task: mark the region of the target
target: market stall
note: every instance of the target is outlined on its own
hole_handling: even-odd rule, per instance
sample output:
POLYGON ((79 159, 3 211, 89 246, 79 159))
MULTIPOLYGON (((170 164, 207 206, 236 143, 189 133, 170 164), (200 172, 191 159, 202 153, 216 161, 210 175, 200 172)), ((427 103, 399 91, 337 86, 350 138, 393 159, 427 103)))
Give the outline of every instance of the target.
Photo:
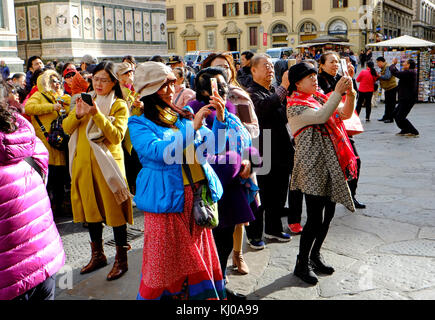
POLYGON ((418 80, 418 101, 421 102, 435 101, 435 72, 434 68, 435 52, 431 49, 435 48, 435 43, 406 35, 392 39, 367 45, 367 47, 384 48, 384 51, 373 51, 372 58, 374 62, 378 56, 384 56, 385 60, 390 64, 394 58, 398 59, 401 64, 396 66, 401 70, 403 62, 411 58, 415 60, 417 64, 418 80))

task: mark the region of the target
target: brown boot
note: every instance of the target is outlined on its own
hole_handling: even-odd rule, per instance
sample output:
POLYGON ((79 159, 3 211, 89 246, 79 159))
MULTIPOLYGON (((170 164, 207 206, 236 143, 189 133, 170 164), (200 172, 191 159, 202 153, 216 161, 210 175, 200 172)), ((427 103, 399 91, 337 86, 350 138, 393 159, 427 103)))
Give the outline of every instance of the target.
POLYGON ((233 266, 240 274, 245 275, 249 273, 249 269, 245 261, 241 252, 242 251, 233 251, 233 266))
POLYGON ((127 251, 131 249, 131 247, 129 244, 126 246, 116 246, 116 252, 115 261, 113 266, 112 269, 107 276, 107 280, 114 280, 119 278, 128 270, 127 255, 127 251))
POLYGON ((107 259, 104 253, 103 246, 103 240, 102 240, 98 242, 90 242, 91 246, 92 254, 90 262, 84 267, 81 269, 80 274, 83 274, 91 272, 107 265, 107 259))

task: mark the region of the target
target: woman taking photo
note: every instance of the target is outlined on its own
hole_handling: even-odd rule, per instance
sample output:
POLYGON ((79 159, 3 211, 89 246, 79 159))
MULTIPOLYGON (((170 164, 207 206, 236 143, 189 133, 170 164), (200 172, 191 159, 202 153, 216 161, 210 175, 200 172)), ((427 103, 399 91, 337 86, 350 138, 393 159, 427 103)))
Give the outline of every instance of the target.
POLYGON ((126 132, 129 113, 126 102, 122 98, 122 92, 115 74, 114 63, 105 61, 97 65, 93 73, 91 87, 92 105, 87 104, 80 96, 77 100, 76 107, 64 121, 63 125, 65 132, 71 135, 69 146, 71 184, 71 198, 74 222, 84 222, 88 223, 91 242, 92 257, 89 263, 81 269, 81 274, 89 273, 108 264, 103 248, 103 222, 107 225, 113 227, 116 249, 115 261, 112 269, 107 276, 107 280, 113 280, 119 278, 128 270, 127 257, 127 252, 130 248, 127 242, 127 228, 126 223, 133 224, 132 207, 130 195, 125 178, 125 171, 121 143, 126 132))
MULTIPOLYGON (((232 54, 216 53, 212 53, 202 62, 202 68, 215 67, 220 67, 225 71, 228 85, 228 90, 227 99, 232 105, 232 112, 236 114, 240 117, 243 124, 250 134, 252 139, 258 138, 259 134, 259 126, 253 103, 248 93, 242 89, 236 79, 237 73, 234 67, 233 58, 232 54), (248 119, 244 119, 239 110, 244 108, 245 114, 249 115, 248 119)), ((233 269, 238 271, 242 275, 249 273, 249 268, 244 259, 242 252, 244 233, 244 224, 236 224, 233 235, 233 269)), ((256 210, 260 203, 259 193, 257 193, 255 198, 252 203, 252 210, 256 210)), ((251 180, 257 186, 258 184, 255 173, 252 173, 251 180)))
MULTIPOLYGON (((318 84, 320 91, 327 95, 331 94, 335 89, 336 85, 343 75, 338 74, 339 70, 339 58, 337 53, 332 51, 328 51, 323 54, 320 59, 320 64, 318 78, 318 84)), ((355 142, 352 136, 349 136, 350 141, 355 155, 357 158, 357 163, 358 169, 357 178, 347 182, 351 191, 354 204, 356 209, 365 209, 366 205, 358 200, 356 197, 356 192, 358 184, 359 176, 360 176, 361 160, 357 151, 356 147, 355 142)), ((349 76, 352 77, 354 76, 354 70, 352 64, 348 63, 349 76)), ((353 88, 356 92, 357 88, 355 80, 353 79, 353 88)))
POLYGON ((366 122, 370 122, 371 106, 373 94, 375 90, 375 82, 377 81, 378 77, 377 73, 374 67, 374 62, 368 60, 366 69, 362 70, 356 79, 356 81, 360 83, 358 90, 359 92, 356 110, 359 116, 362 107, 364 106, 366 110, 366 117, 365 115, 366 122))
POLYGON ((162 63, 150 61, 137 66, 134 85, 144 104, 144 115, 130 117, 128 125, 133 146, 137 151, 142 167, 136 182, 137 189, 134 199, 138 209, 143 210, 145 214, 143 260, 140 285, 137 299, 202 299, 226 299, 223 279, 216 248, 211 229, 196 224, 192 211, 194 196, 191 184, 182 163, 188 165, 195 188, 204 187, 209 189, 214 204, 221 198, 223 192, 221 183, 202 153, 196 152, 197 148, 204 150, 210 135, 216 136, 217 144, 209 143, 207 150, 212 155, 220 152, 225 146, 226 139, 219 139, 218 130, 226 130, 227 113, 223 100, 218 96, 211 97, 210 105, 202 107, 195 116, 190 107, 178 108, 173 103, 176 78, 171 69, 162 63), (212 111, 209 107, 215 108, 217 120, 213 125, 212 131, 203 126, 203 121, 212 111), (183 155, 189 161, 183 161, 183 155))
POLYGON ((41 139, 49 152, 49 171, 47 187, 50 197, 55 218, 64 214, 63 202, 64 204, 65 185, 67 180, 66 153, 64 150, 59 150, 53 147, 48 143, 40 124, 42 124, 46 132, 50 132, 51 122, 59 116, 62 110, 65 114, 69 113, 70 107, 69 107, 71 99, 69 95, 64 94, 61 84, 60 76, 53 70, 48 69, 41 74, 37 79, 37 91, 27 101, 25 105, 25 113, 31 116, 32 125, 34 126, 37 137, 41 139))
POLYGON ((320 254, 320 250, 328 231, 330 222, 334 216, 336 203, 340 203, 353 212, 355 210, 346 180, 354 178, 357 170, 356 159, 348 138, 344 131, 343 120, 350 118, 354 110, 355 91, 352 90, 352 81, 350 77, 342 77, 338 82, 334 91, 329 98, 317 91, 317 70, 310 64, 302 62, 291 67, 289 72, 290 92, 287 107, 287 114, 289 122, 296 144, 295 149, 294 166, 291 181, 291 190, 300 190, 305 196, 307 211, 307 220, 301 235, 299 253, 294 274, 309 284, 315 284, 319 281, 313 270, 327 274, 332 274, 335 269, 325 263, 320 254), (344 93, 347 93, 345 105, 337 109, 344 93))

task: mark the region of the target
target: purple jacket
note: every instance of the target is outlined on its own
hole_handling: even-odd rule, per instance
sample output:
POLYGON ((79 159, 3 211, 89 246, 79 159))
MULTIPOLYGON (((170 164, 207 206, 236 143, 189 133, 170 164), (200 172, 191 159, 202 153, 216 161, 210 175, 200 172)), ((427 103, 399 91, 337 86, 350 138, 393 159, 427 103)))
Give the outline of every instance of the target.
POLYGON ((48 152, 44 145, 35 135, 33 127, 24 117, 16 113, 18 128, 15 132, 8 134, 0 132, 0 300, 7 300, 15 298, 38 285, 57 272, 63 265, 65 261, 65 256, 60 236, 54 222, 49 199, 44 182, 39 174, 23 159, 31 155, 45 173, 48 174, 48 152))

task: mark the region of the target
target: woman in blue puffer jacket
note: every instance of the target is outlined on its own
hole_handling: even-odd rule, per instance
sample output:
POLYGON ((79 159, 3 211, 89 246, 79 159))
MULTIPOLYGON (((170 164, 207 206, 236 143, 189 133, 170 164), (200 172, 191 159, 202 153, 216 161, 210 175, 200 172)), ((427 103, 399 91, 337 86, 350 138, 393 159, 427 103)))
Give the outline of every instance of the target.
POLYGON ((213 155, 224 149, 226 144, 227 112, 221 97, 215 97, 213 104, 217 111, 217 119, 211 131, 203 126, 203 121, 212 111, 207 107, 202 108, 195 116, 190 108, 179 109, 173 103, 176 78, 169 67, 157 62, 145 62, 137 67, 134 86, 139 94, 144 105, 144 115, 130 117, 128 124, 132 144, 138 155, 142 168, 137 178, 135 201, 138 208, 145 212, 145 229, 142 271, 138 299, 226 299, 222 273, 212 231, 195 223, 192 213, 193 199, 193 192, 186 174, 181 164, 185 156, 191 173, 192 179, 196 186, 203 184, 209 188, 213 202, 217 202, 221 198, 223 191, 220 181, 207 161, 208 153, 213 155))

